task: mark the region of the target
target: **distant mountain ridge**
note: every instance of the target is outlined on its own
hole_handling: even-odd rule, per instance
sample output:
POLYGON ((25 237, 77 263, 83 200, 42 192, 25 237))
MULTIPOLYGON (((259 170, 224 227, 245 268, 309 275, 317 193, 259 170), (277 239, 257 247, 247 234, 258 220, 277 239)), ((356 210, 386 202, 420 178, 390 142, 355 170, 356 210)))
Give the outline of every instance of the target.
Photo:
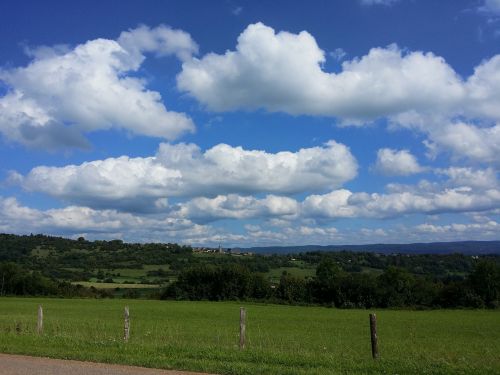
POLYGON ((400 244, 378 244, 356 245, 314 245, 292 246, 281 246, 253 247, 242 249, 241 250, 262 254, 280 254, 319 251, 329 252, 330 251, 344 251, 372 252, 388 254, 392 253, 415 254, 440 254, 461 253, 469 255, 494 254, 500 254, 500 241, 460 241, 456 242, 444 242, 422 243, 400 244))

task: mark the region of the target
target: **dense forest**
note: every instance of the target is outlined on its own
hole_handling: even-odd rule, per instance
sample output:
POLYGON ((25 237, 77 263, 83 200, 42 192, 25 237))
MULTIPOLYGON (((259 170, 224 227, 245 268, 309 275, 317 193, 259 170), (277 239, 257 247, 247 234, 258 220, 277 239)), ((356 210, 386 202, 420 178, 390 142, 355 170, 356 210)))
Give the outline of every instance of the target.
MULTIPOLYGON (((422 308, 457 307, 499 307, 500 291, 500 255, 430 254, 391 254, 356 251, 340 251, 336 252, 312 251, 295 254, 274 255, 207 252, 197 252, 187 245, 151 243, 147 244, 125 243, 120 240, 102 241, 88 241, 82 237, 76 240, 42 235, 20 236, 0 233, 0 295, 41 295, 95 297, 110 297, 116 294, 113 289, 102 289, 99 283, 108 283, 120 290, 121 283, 154 284, 147 296, 157 298, 203 300, 255 300, 295 304, 315 304, 340 307, 399 307, 422 308), (91 288, 83 287, 79 282, 91 283, 91 288)), ((142 296, 137 291, 129 292, 127 296, 142 296)))

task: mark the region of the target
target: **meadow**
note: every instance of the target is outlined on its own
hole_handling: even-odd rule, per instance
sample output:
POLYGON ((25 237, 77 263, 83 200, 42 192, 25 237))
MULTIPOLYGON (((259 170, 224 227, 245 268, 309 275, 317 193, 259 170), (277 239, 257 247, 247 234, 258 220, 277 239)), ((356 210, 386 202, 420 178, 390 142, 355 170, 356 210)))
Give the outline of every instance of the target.
POLYGON ((500 373, 500 311, 483 310, 435 310, 429 311, 377 310, 380 356, 378 360, 371 359, 368 317, 370 311, 228 302, 179 302, 173 301, 17 298, 0 298, 0 352, 176 369, 182 369, 222 374, 333 374, 337 373, 374 374, 489 374, 500 373), (247 310, 247 348, 239 350, 239 306, 245 306, 247 310), (123 342, 123 310, 125 305, 130 306, 131 336, 128 343, 123 342), (36 316, 39 303, 44 307, 44 330, 42 335, 36 335, 36 316))

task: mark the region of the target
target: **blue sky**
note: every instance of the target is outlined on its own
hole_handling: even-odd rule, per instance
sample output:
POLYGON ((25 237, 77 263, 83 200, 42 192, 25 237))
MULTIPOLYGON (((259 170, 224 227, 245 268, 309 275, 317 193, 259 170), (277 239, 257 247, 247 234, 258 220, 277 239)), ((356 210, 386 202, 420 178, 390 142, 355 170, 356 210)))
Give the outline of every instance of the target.
POLYGON ((500 186, 498 179, 500 144, 500 0, 351 0, 299 2, 283 1, 127 1, 43 2, 6 0, 0 6, 0 232, 52 234, 97 239, 121 238, 128 241, 161 241, 213 246, 312 244, 341 244, 500 239, 500 186))

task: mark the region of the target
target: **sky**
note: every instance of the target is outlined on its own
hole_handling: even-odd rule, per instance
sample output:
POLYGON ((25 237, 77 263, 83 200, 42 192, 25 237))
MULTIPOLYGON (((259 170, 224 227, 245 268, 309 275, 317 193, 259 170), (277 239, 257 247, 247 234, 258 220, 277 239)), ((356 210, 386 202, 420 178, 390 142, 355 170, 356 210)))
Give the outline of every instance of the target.
POLYGON ((0 232, 24 234, 37 233, 93 239, 121 239, 131 242, 174 242, 199 246, 243 247, 276 245, 394 243, 500 239, 500 0, 457 0, 213 1, 23 1, 3 0, 0 7, 0 232))

